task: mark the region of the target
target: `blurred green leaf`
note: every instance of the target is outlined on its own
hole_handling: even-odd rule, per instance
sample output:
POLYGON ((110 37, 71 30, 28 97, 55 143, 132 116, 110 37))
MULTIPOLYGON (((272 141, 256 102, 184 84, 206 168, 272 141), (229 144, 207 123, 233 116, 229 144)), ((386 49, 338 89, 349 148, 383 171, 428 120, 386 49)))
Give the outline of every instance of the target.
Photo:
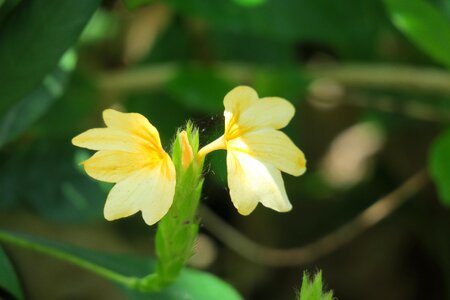
POLYGON ((215 151, 208 155, 208 156, 206 160, 208 168, 209 167, 211 171, 212 172, 208 172, 208 175, 220 186, 227 186, 227 174, 226 155, 226 151, 215 151))
POLYGON ((65 51, 75 43, 79 35, 98 6, 100 0, 30 0, 19 3, 11 17, 7 18, 0 28, 0 89, 1 93, 0 112, 2 112, 13 103, 23 97, 34 89, 42 82, 43 78, 53 70, 65 51))
POLYGON ((55 71, 45 77, 42 83, 38 88, 18 102, 0 118, 0 148, 10 141, 18 136, 32 124, 44 115, 50 107, 62 94, 68 81, 70 72, 74 69, 76 60, 74 51, 69 51, 64 55, 55 71))
MULTIPOLYGON (((169 287, 158 293, 147 294, 133 291, 122 288, 130 299, 161 300, 177 300, 181 299, 192 300, 208 300, 212 299, 231 300, 237 300, 242 299, 239 295, 230 285, 211 274, 191 269, 184 269, 176 281, 169 287)), ((156 263, 153 259, 128 255, 108 254, 56 242, 28 235, 3 231, 3 232, 35 245, 39 245, 52 248, 70 255, 73 255, 127 276, 133 276, 142 277, 154 271, 156 263)))
POLYGON ((261 97, 276 96, 285 98, 294 104, 298 104, 306 95, 309 84, 311 80, 306 75, 302 74, 299 68, 270 68, 266 69, 262 69, 256 72, 253 82, 253 86, 261 97))
POLYGON ((232 0, 235 2, 243 6, 255 6, 260 5, 266 2, 266 0, 232 0))
POLYGON ((16 298, 20 300, 24 299, 23 293, 17 277, 15 271, 4 250, 0 246, 0 287, 8 292, 16 298))
POLYGON ((195 66, 181 69, 178 75, 169 82, 167 84, 167 91, 171 96, 188 110, 204 113, 220 113, 223 109, 223 96, 233 88, 233 84, 224 79, 211 69, 195 66))
POLYGON ((85 173, 80 171, 75 160, 76 149, 70 143, 70 139, 49 141, 44 140, 28 145, 28 149, 16 149, 15 153, 4 160, 0 166, 0 209, 27 208, 48 219, 60 222, 78 223, 93 220, 102 219, 102 210, 106 196, 97 182, 89 178, 85 173))
POLYGON ((97 125, 103 124, 101 120, 101 112, 98 111, 98 101, 100 97, 96 88, 94 80, 79 70, 75 70, 71 76, 70 81, 63 96, 50 107, 45 116, 45 118, 41 118, 32 128, 32 132, 35 138, 46 138, 51 137, 64 138, 68 141, 74 136, 87 129, 90 124, 85 121, 94 114, 97 114, 94 120, 98 120, 97 125))
POLYGON ((87 44, 93 44, 109 39, 113 38, 119 32, 120 24, 117 16, 103 9, 98 9, 93 16, 83 31, 79 39, 79 45, 84 46, 87 44))
POLYGON ((173 63, 174 59, 176 59, 178 63, 186 63, 192 59, 192 38, 186 33, 186 29, 183 22, 180 20, 175 19, 169 24, 167 29, 160 33, 160 36, 158 36, 155 44, 147 56, 143 59, 142 63, 147 64, 163 62, 169 62, 173 63))
POLYGON ((122 0, 129 9, 133 9, 137 8, 141 6, 147 5, 153 2, 155 2, 155 0, 122 0))
POLYGON ((2 22, 9 14, 13 9, 21 0, 0 0, 0 27, 1 29, 1 24, 2 22))
POLYGON ((220 28, 211 31, 210 35, 211 51, 215 56, 218 61, 232 61, 266 65, 288 65, 296 62, 297 55, 295 47, 295 42, 271 38, 270 36, 255 35, 255 34, 243 32, 234 32, 220 28))
POLYGON ((299 300, 332 300, 333 298, 332 292, 324 292, 322 277, 322 273, 320 270, 311 280, 307 272, 304 272, 302 282, 302 284, 299 296, 299 300))
MULTIPOLYGON (((376 0, 343 0, 339 1, 329 0, 269 0, 264 4, 249 9, 232 1, 186 0, 164 0, 181 12, 202 19, 210 26, 236 33, 249 34, 270 38, 277 40, 314 43, 321 43, 328 46, 335 46, 340 53, 348 57, 371 57, 376 48, 377 34, 380 22, 384 22, 382 4, 376 0)), ((251 46, 251 41, 239 45, 243 48, 251 46)))
POLYGON ((415 45, 421 49, 436 61, 450 68, 450 22, 438 9, 428 2, 421 0, 384 0, 385 5, 392 21, 398 29, 410 39, 415 45))
POLYGON ((449 158, 450 150, 450 130, 447 130, 436 139, 432 146, 430 151, 429 166, 430 172, 433 179, 437 187, 438 192, 442 203, 450 208, 450 162, 449 158))

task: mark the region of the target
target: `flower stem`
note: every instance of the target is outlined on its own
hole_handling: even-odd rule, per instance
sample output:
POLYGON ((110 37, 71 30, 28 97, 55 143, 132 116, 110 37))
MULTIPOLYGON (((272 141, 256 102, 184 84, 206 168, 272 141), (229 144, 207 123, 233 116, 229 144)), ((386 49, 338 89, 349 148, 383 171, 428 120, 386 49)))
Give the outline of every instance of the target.
POLYGON ((143 291, 158 291, 164 288, 176 280, 187 261, 192 256, 193 250, 193 246, 197 237, 199 225, 197 214, 197 209, 199 204, 202 188, 203 180, 202 175, 203 163, 203 159, 192 160, 198 148, 198 130, 188 124, 185 131, 180 132, 175 140, 172 152, 172 160, 175 166, 177 174, 177 183, 173 203, 167 214, 159 221, 155 244, 156 254, 158 259, 155 272, 139 280, 134 288, 143 291))
POLYGON ((226 149, 226 142, 224 136, 221 136, 212 142, 201 148, 198 153, 198 156, 197 156, 199 160, 203 159, 206 155, 213 151, 218 150, 222 150, 226 149))
POLYGON ((96 264, 72 254, 47 246, 19 237, 6 231, 0 230, 0 241, 17 246, 35 251, 61 260, 68 262, 81 268, 92 272, 100 276, 130 288, 134 288, 140 279, 136 277, 128 277, 96 264))

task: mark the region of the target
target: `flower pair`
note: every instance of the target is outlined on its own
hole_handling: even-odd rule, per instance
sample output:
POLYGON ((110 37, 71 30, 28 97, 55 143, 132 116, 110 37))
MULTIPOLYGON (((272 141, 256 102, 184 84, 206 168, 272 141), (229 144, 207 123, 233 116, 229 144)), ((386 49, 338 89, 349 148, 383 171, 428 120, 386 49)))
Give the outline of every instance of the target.
MULTIPOLYGON (((241 86, 229 92, 224 98, 225 114, 225 134, 193 155, 198 159, 202 159, 212 151, 222 149, 227 150, 228 183, 233 204, 241 214, 247 215, 253 211, 259 202, 265 206, 281 212, 289 211, 292 207, 287 197, 280 170, 295 176, 304 174, 306 161, 303 154, 283 132, 277 130, 286 126, 293 117, 295 110, 291 103, 281 98, 272 97, 259 99, 257 93, 249 87, 241 86)), ((163 150, 157 129, 145 117, 136 113, 123 113, 108 109, 102 114, 107 128, 90 129, 71 140, 74 145, 98 151, 89 159, 82 163, 88 175, 98 180, 115 183, 107 198, 103 214, 107 220, 113 220, 129 216, 141 210, 143 217, 148 226, 154 224, 166 214, 172 204, 176 182, 176 171, 170 156, 163 150)))

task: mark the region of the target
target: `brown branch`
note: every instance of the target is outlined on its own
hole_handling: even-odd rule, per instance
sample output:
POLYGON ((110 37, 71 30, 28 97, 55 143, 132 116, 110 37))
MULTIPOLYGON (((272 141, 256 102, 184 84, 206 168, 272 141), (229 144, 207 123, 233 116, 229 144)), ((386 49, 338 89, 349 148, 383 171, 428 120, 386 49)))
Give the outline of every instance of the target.
MULTIPOLYGON (((317 79, 330 79, 350 88, 357 87, 362 88, 391 89, 409 92, 414 91, 420 91, 450 96, 450 72, 435 68, 424 68, 408 66, 391 65, 323 64, 311 65, 302 71, 317 79)), ((97 75, 97 80, 100 88, 105 91, 125 93, 158 88, 175 76, 181 68, 174 63, 158 64, 138 68, 104 72, 97 75)), ((247 65, 227 63, 220 63, 215 66, 218 73, 231 80, 242 83, 249 82, 253 78, 257 68, 247 65)))
POLYGON ((347 65, 338 64, 334 65, 317 65, 309 68, 308 72, 317 78, 326 78, 334 80, 346 86, 351 87, 383 89, 392 89, 406 92, 419 91, 446 95, 450 95, 450 72, 441 69, 433 68, 423 68, 407 66, 393 65, 363 65, 351 64, 347 65))
POLYGON ((311 243, 297 248, 287 249, 276 249, 263 246, 251 240, 229 225, 205 206, 200 206, 200 214, 203 222, 208 230, 229 248, 241 256, 253 262, 269 266, 280 267, 302 265, 309 263, 340 248, 391 214, 407 200, 409 199, 425 186, 428 181, 426 171, 423 170, 418 172, 393 191, 367 208, 355 218, 338 229, 311 243))

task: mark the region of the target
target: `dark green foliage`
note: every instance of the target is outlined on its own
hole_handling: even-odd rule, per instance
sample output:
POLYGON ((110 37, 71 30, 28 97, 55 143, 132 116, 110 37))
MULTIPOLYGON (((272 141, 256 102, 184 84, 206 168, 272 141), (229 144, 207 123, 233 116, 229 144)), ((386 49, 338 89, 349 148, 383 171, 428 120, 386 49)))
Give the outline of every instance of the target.
POLYGON ((5 18, 14 8, 16 6, 20 3, 21 0, 0 0, 0 28, 2 22, 5 18))
POLYGON ((12 209, 27 208, 50 219, 65 222, 79 223, 101 218, 102 209, 106 195, 100 188, 99 183, 87 177, 83 170, 78 170, 78 163, 75 159, 75 150, 68 140, 42 141, 35 144, 29 149, 23 149, 2 162, 0 170, 0 206, 3 210, 8 208, 12 209), (45 180, 41 177, 45 174, 45 180))
POLYGON ((398 29, 403 33, 418 47, 436 61, 450 69, 450 20, 444 16, 440 10, 428 2, 423 0, 384 0, 385 5, 389 13, 392 20, 398 29))
POLYGON ((266 0, 232 0, 239 4, 243 6, 255 6, 260 5, 266 2, 266 0))
POLYGON ((440 198, 443 204, 450 207, 450 140, 450 130, 448 130, 440 135, 436 140, 432 146, 430 151, 429 166, 430 172, 434 181, 437 186, 440 198))
MULTIPOLYGON (((154 271, 156 267, 156 263, 153 259, 128 255, 110 254, 86 249, 41 238, 29 235, 4 231, 0 231, 0 240, 18 246, 25 246, 38 252, 50 254, 51 256, 68 261, 76 260, 78 265, 82 267, 95 265, 100 268, 106 268, 121 275, 130 276, 131 279, 137 276, 143 276, 154 271)), ((232 300, 237 300, 241 299, 238 293, 226 283, 214 276, 204 272, 188 269, 184 269, 171 287, 157 293, 144 293, 122 289, 129 299, 164 300, 176 300, 180 299, 201 300, 215 299, 232 300)), ((1 255, 0 258, 0 267, 2 260, 1 255)))
POLYGON ((168 93, 177 101, 187 109, 195 112, 213 114, 220 112, 223 108, 223 96, 235 86, 219 76, 214 70, 198 67, 187 67, 182 69, 181 69, 177 76, 168 82, 167 89, 168 93))
POLYGON ((134 9, 139 7, 142 6, 147 5, 155 1, 156 0, 124 0, 125 5, 130 9, 134 9))
POLYGON ((68 52, 63 58, 55 71, 45 77, 42 83, 39 87, 19 101, 0 118, 0 148, 10 141, 17 137, 31 125, 44 115, 52 105, 62 94, 68 82, 69 76, 75 65, 75 57, 73 52, 68 52))
POLYGON ((14 269, 8 257, 1 246, 0 248, 0 289, 3 289, 13 295, 16 299, 20 300, 24 299, 23 293, 16 274, 14 269))
POLYGON ((257 90, 260 97, 268 97, 272 96, 283 97, 296 105, 300 103, 300 101, 304 100, 307 93, 307 89, 311 81, 308 75, 304 73, 297 68, 289 67, 282 68, 272 68, 262 69, 256 72, 253 84, 254 88, 257 90), (274 74, 278 74, 275 77, 274 74))
MULTIPOLYGON (((247 33, 271 38, 275 40, 310 41, 336 47, 341 54, 351 54, 363 57, 370 57, 376 40, 376 25, 382 17, 380 2, 375 0, 347 0, 338 2, 327 0, 287 0, 283 1, 275 0, 270 0, 253 8, 243 7, 233 1, 220 1, 198 0, 187 1, 181 0, 164 0, 180 11, 193 16, 200 17, 214 27, 237 33, 247 33)), ((243 48, 248 45, 242 44, 243 48)))
POLYGON ((53 70, 62 56, 76 41, 79 35, 99 4, 100 0, 81 0, 77 1, 67 0, 31 0, 21 2, 10 14, 7 19, 0 27, 0 92, 1 96, 0 113, 4 112, 11 104, 25 96, 38 86, 42 82, 43 78, 53 70))

